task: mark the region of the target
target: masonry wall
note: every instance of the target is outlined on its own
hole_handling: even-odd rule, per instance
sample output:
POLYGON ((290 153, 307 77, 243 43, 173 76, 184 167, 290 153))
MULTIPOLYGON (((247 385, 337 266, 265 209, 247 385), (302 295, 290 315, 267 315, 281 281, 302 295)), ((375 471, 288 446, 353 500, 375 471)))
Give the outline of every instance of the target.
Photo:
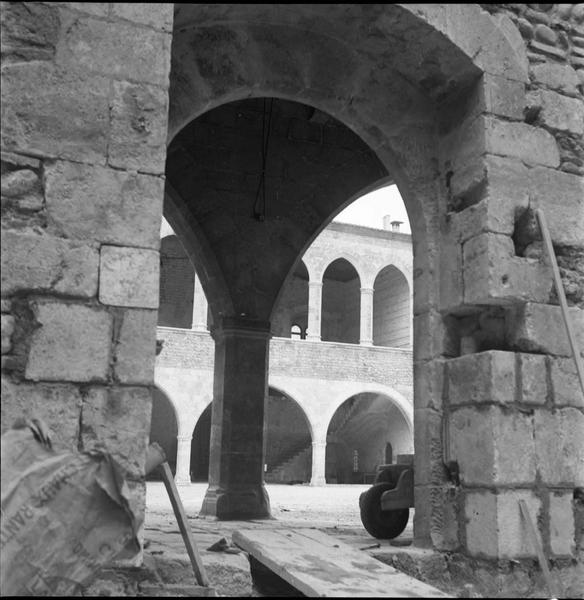
POLYGON ((92 450, 98 448, 111 452, 128 478, 139 515, 143 508, 143 475, 150 420, 158 302, 159 234, 163 198, 171 37, 173 4, 47 3, 8 2, 2 4, 2 224, 1 247, 2 341, 2 432, 19 416, 35 416, 44 419, 54 432, 55 448, 92 450))

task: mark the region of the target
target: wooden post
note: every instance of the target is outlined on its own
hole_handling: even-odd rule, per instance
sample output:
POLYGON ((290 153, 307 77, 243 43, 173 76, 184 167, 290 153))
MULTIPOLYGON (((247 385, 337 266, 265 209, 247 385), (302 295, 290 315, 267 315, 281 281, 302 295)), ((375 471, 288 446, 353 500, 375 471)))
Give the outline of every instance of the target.
POLYGON ((535 213, 538 220, 544 243, 552 267, 553 277, 569 341, 576 367, 583 396, 584 394, 584 367, 579 352, 574 332, 571 323, 568 311, 568 307, 559 270, 554 252, 551 238, 544 214, 541 209, 536 209, 535 213))

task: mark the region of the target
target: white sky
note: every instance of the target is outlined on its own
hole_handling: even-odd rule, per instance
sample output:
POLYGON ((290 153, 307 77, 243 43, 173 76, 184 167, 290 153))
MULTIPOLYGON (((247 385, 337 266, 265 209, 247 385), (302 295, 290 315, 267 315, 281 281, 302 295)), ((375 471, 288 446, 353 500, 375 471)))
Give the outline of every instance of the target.
POLYGON ((384 215, 390 215, 392 220, 402 221, 403 223, 400 227, 400 232, 407 233, 411 233, 407 213, 403 201, 396 185, 391 185, 367 194, 356 200, 338 215, 334 220, 354 224, 381 229, 383 229, 383 219, 384 215))
MULTIPOLYGON (((404 222, 400 227, 400 232, 411 233, 407 213, 402 199, 396 185, 391 185, 367 194, 356 200, 333 220, 354 224, 383 229, 383 216, 389 214, 392 220, 398 220, 404 222)), ((161 231, 161 238, 174 232, 163 217, 161 231)))

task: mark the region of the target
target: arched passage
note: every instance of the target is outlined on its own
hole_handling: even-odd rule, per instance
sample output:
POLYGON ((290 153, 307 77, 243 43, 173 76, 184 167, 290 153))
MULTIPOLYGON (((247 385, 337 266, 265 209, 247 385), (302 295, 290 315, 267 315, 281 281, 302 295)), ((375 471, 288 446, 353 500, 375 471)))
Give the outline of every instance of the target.
POLYGON ((361 483, 370 482, 378 465, 385 462, 389 444, 395 462, 396 455, 413 453, 413 437, 412 432, 403 414, 396 404, 387 395, 365 392, 349 397, 335 412, 328 426, 325 473, 327 483, 361 483))
POLYGON ((194 288, 194 271, 191 263, 178 237, 174 235, 165 237, 161 240, 158 324, 164 326, 182 328, 190 328, 192 323, 194 288))
POLYGON ((303 410, 293 399, 271 387, 269 393, 267 415, 266 466, 265 481, 271 483, 302 483, 309 482, 311 477, 312 455, 312 437, 309 422, 303 410))
POLYGON ((332 262, 325 271, 323 277, 322 300, 322 312, 321 337, 323 341, 328 341, 350 343, 359 343, 360 331, 360 278, 354 266, 347 260, 342 257, 332 262))
MULTIPOLYGON (((176 471, 177 444, 178 426, 175 409, 167 395, 156 387, 154 387, 152 397, 152 413, 150 435, 150 443, 158 443, 163 449, 166 455, 167 461, 174 475, 176 471)), ((152 479, 159 479, 158 470, 156 470, 147 478, 152 479)))
POLYGON ((205 409, 199 418, 195 426, 191 442, 190 471, 191 481, 196 482, 207 481, 209 474, 210 446, 212 404, 210 403, 205 409))
POLYGON ((408 283, 403 273, 393 265, 388 265, 379 272, 374 281, 373 312, 373 342, 376 346, 399 347, 409 347, 411 343, 411 324, 413 316, 410 306, 410 295, 408 283))
POLYGON ((286 280, 278 300, 274 313, 272 321, 272 330, 274 335, 280 337, 297 337, 301 339, 305 338, 308 325, 308 284, 309 278, 308 271, 304 263, 301 259, 296 267, 286 280), (294 336, 293 327, 297 328, 299 336, 294 336))

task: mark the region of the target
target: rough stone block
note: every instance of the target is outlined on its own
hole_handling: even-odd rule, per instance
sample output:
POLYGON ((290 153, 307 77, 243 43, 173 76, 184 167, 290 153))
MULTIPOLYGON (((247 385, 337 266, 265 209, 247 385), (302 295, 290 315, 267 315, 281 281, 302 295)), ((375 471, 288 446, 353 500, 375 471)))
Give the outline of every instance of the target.
POLYGON ((173 17, 173 13, 172 6, 166 3, 112 3, 112 14, 119 17, 158 29, 165 31, 172 31, 173 17))
POLYGON ((569 133, 580 136, 584 133, 584 104, 580 98, 573 98, 564 96, 553 91, 543 90, 538 90, 530 93, 528 101, 531 106, 536 106, 540 109, 538 117, 542 125, 552 129, 569 133))
POLYGON ((441 310, 450 312, 455 310, 463 304, 462 257, 462 244, 452 239, 452 237, 444 237, 440 247, 440 304, 441 310))
POLYGON ((57 48, 56 63, 65 68, 103 74, 116 79, 124 79, 155 84, 168 88, 170 61, 170 36, 165 33, 119 21, 110 22, 83 16, 66 11, 61 11, 63 26, 64 38, 57 48))
MULTIPOLYGON (((514 348, 522 352, 537 353, 543 353, 567 357, 572 355, 567 334, 560 306, 528 302, 522 305, 515 307, 510 311, 508 321, 508 343, 514 348)), ((580 353, 584 356, 584 310, 577 307, 570 307, 568 312, 575 334, 577 344, 580 349, 580 353)))
POLYGON ((447 361, 448 383, 448 397, 450 405, 489 403, 509 404, 514 402, 516 385, 515 376, 515 353, 500 351, 487 351, 467 355, 447 361))
POLYGON ((512 239, 507 236, 489 233, 484 233, 470 239, 463 245, 464 283, 464 299, 466 304, 499 304, 503 302, 532 301, 544 302, 548 301, 553 283, 550 267, 535 259, 516 257, 512 239))
POLYGON ((103 304, 139 308, 148 308, 157 309, 159 304, 159 252, 152 250, 106 246, 102 246, 101 251, 100 272, 99 299, 103 304))
POLYGON ((127 384, 152 384, 154 380, 154 370, 156 342, 156 329, 158 313, 153 310, 127 310, 120 316, 121 322, 119 336, 115 350, 115 357, 114 372, 120 382, 127 384))
POLYGON ((149 441, 151 410, 151 392, 146 388, 122 387, 124 388, 91 388, 84 399, 81 414, 81 439, 83 450, 87 451, 97 449, 110 453, 113 458, 126 472, 130 478, 137 479, 144 475, 145 456, 149 441))
POLYGON ((550 366, 552 394, 554 405, 559 407, 564 406, 570 406, 584 408, 584 396, 580 386, 575 363, 573 358, 560 358, 550 357, 550 366))
POLYGON ((529 192, 532 209, 543 209, 552 239, 555 244, 581 246, 584 239, 584 177, 550 169, 538 167, 530 171, 529 192))
POLYGON ((4 354, 9 353, 12 347, 12 343, 11 338, 14 331, 15 321, 13 315, 3 314, 1 316, 1 353, 4 354))
POLYGON ((71 385, 60 385, 18 384, 2 376, 1 428, 2 432, 10 428, 17 418, 40 418, 51 428, 51 440, 55 449, 61 449, 76 450, 79 434, 79 423, 81 411, 81 393, 77 388, 71 385))
POLYGON ((575 548, 575 525, 573 505, 572 492, 566 493, 552 492, 550 495, 550 544, 552 553, 556 555, 573 556, 575 548))
POLYGON ((466 485, 531 484, 535 481, 535 451, 533 435, 533 417, 528 414, 513 412, 490 405, 487 409, 463 408, 453 411, 450 418, 451 459, 458 461, 462 480, 466 485))
POLYGON ((523 112, 525 104, 525 85, 523 82, 512 80, 502 77, 485 73, 483 77, 484 93, 478 106, 481 111, 518 120, 523 120, 524 116, 523 112))
POLYGON ((53 58, 60 31, 60 21, 58 10, 48 3, 4 2, 2 6, 2 45, 3 63, 15 61, 49 60, 53 58))
POLYGON ((39 184, 39 177, 35 172, 29 169, 21 169, 1 175, 1 192, 2 196, 13 198, 14 197, 20 197, 33 190, 39 184))
POLYGON ((457 490, 451 486, 436 486, 428 487, 416 487, 415 493, 416 501, 416 509, 414 515, 414 527, 416 539, 416 545, 428 545, 429 540, 434 549, 448 551, 453 551, 459 547, 457 510, 458 494, 457 490))
POLYGON ((553 412, 545 410, 537 410, 534 415, 535 423, 535 446, 537 465, 541 480, 545 484, 566 486, 571 489, 578 486, 584 486, 584 414, 576 408, 564 408, 553 412))
POLYGON ((517 394, 518 401, 523 403, 541 405, 545 404, 548 395, 546 357, 540 355, 523 353, 517 353, 517 360, 518 380, 519 384, 517 394))
POLYGON ((503 121, 492 118, 486 118, 484 122, 487 153, 513 157, 521 160, 530 165, 542 165, 555 168, 560 165, 560 156, 556 141, 550 133, 542 129, 523 123, 515 123, 503 121))
POLYGON ((39 327, 32 333, 30 352, 26 368, 26 378, 36 380, 90 382, 88 381, 105 381, 108 374, 112 336, 112 317, 107 312, 85 306, 52 302, 39 302, 31 304, 39 327))
POLYGON ((15 231, 3 231, 1 238, 1 282, 3 293, 10 294, 33 289, 36 293, 46 291, 70 296, 85 297, 92 297, 96 295, 98 282, 99 254, 97 250, 81 242, 60 239, 45 235, 15 231))
POLYGON ((415 464, 414 469, 416 485, 442 485, 446 480, 445 471, 443 466, 442 425, 441 413, 428 409, 415 409, 414 414, 414 443, 416 450, 414 458, 415 464))
POLYGON ((108 163, 113 166, 156 174, 164 174, 166 153, 168 93, 159 88, 142 84, 114 81, 111 114, 110 143, 108 149, 108 163))
POLYGON ((33 154, 99 164, 105 164, 109 123, 109 80, 104 77, 59 69, 46 62, 35 61, 25 64, 21 63, 3 66, 1 99, 3 108, 2 115, 2 148, 33 154))
POLYGON ((489 491, 467 493, 465 500, 465 506, 467 550, 472 556, 503 559, 515 559, 523 557, 531 557, 535 555, 535 551, 530 543, 525 523, 521 515, 518 500, 523 499, 526 503, 533 522, 537 522, 537 517, 541 508, 541 501, 529 491, 519 490, 513 490, 496 494, 489 491))
POLYGON ((568 95, 574 96, 578 95, 578 90, 579 80, 578 75, 574 68, 568 65, 552 62, 544 62, 530 66, 530 72, 533 80, 550 88, 568 95))
POLYGON ((155 248, 159 247, 159 234, 162 211, 164 182, 162 178, 60 161, 46 168, 46 203, 53 227, 67 237, 83 239, 91 239, 102 242, 155 248))
POLYGON ((458 172, 455 172, 451 180, 451 190, 454 197, 461 198, 464 205, 464 198, 468 196, 479 195, 480 200, 461 211, 450 215, 452 229, 459 240, 464 241, 481 233, 490 232, 512 235, 515 227, 515 221, 518 211, 525 209, 529 203, 529 178, 527 168, 517 160, 492 156, 486 156, 458 172))
POLYGON ((444 381, 445 360, 436 359, 431 361, 414 363, 414 379, 416 382, 416 390, 417 394, 416 407, 421 409, 428 408, 440 411, 442 408, 442 400, 444 381))
POLYGON ((442 315, 434 312, 427 312, 421 314, 415 315, 413 319, 414 339, 421 339, 425 340, 425 344, 416 344, 414 347, 414 361, 426 360, 438 357, 444 354, 455 355, 454 345, 445 327, 442 315))

